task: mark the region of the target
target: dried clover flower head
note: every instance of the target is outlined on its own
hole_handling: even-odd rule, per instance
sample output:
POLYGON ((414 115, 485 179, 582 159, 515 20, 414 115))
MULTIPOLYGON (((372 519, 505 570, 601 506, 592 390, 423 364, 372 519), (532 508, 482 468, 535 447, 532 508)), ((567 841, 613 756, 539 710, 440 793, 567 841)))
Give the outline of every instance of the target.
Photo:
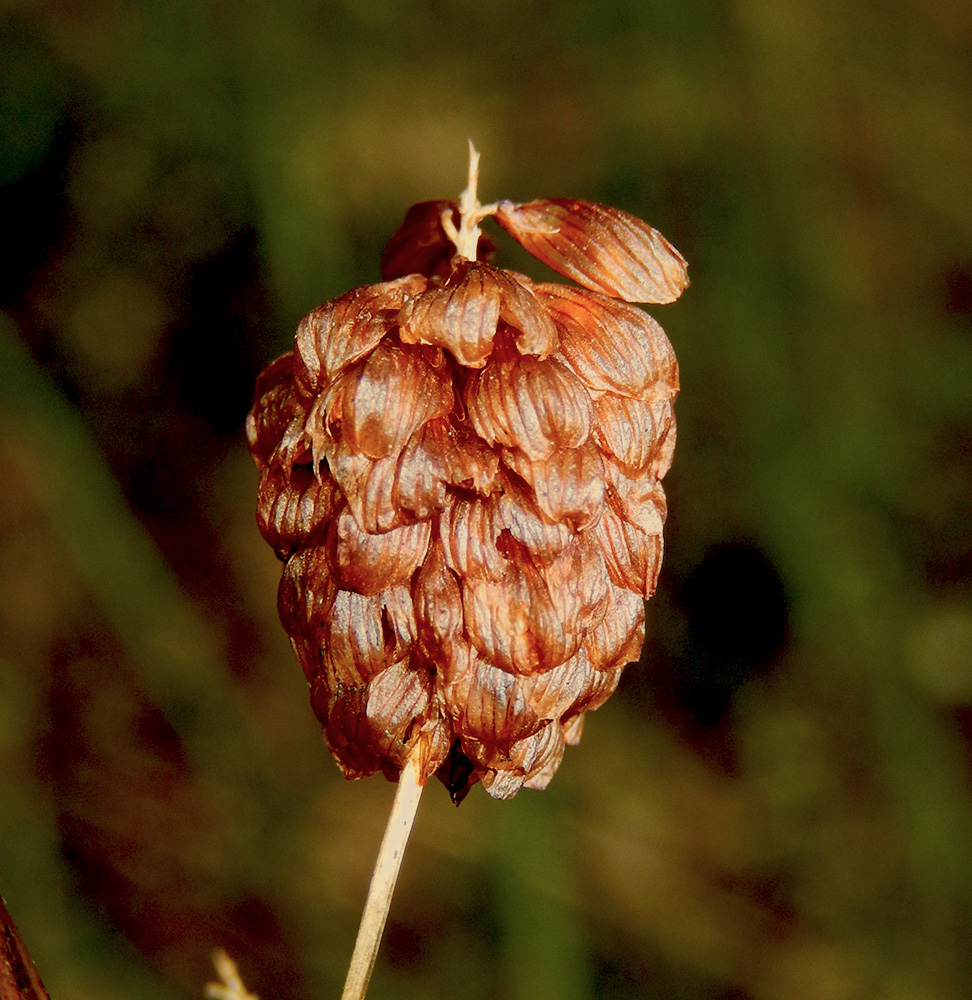
POLYGON ((631 302, 672 302, 688 284, 684 260, 657 231, 625 212, 582 201, 556 198, 481 207, 475 198, 475 161, 461 202, 441 201, 413 205, 382 255, 382 282, 355 289, 315 309, 300 323, 292 350, 260 375, 246 433, 260 474, 258 520, 261 532, 285 563, 278 601, 280 617, 311 686, 311 702, 328 746, 348 778, 380 771, 395 780, 410 755, 418 753, 420 782, 437 774, 457 802, 478 779, 495 798, 509 798, 522 787, 544 788, 558 767, 566 745, 579 742, 584 715, 612 695, 625 664, 638 658, 644 637, 644 601, 656 588, 666 507, 661 481, 672 461, 677 362, 661 326, 631 302), (493 248, 477 226, 487 214, 539 260, 582 287, 536 282, 477 258, 493 248))

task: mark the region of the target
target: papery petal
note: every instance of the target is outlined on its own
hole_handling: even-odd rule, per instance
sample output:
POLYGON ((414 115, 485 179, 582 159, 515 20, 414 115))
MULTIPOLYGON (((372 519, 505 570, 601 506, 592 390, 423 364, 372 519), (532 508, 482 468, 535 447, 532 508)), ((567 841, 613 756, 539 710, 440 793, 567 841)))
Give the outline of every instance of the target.
POLYGON ((293 393, 293 355, 289 353, 278 358, 263 370, 257 380, 253 404, 246 421, 246 434, 249 447, 258 468, 263 469, 269 461, 287 427, 300 407, 293 393))
POLYGON ((607 503, 594 530, 602 552, 611 581, 617 586, 624 587, 646 598, 654 593, 663 558, 663 540, 662 533, 650 534, 624 517, 618 506, 607 503))
POLYGON ((487 746, 469 748, 482 772, 482 780, 485 789, 492 798, 502 800, 512 798, 522 786, 537 789, 544 789, 558 768, 564 752, 564 742, 562 730, 558 724, 548 723, 535 733, 517 742, 511 747, 508 755, 497 753, 487 746))
POLYGON ((659 232, 629 213, 595 203, 571 199, 539 199, 519 206, 509 201, 501 202, 495 218, 527 251, 559 273, 573 279, 586 288, 635 302, 667 303, 676 300, 689 283, 684 258, 659 232))
POLYGON ((328 439, 325 449, 327 468, 339 486, 361 529, 373 533, 381 533, 414 521, 415 517, 397 507, 395 503, 395 485, 399 455, 393 455, 377 461, 354 451, 342 438, 336 441, 328 439))
POLYGON ((421 350, 409 347, 400 347, 383 340, 365 360, 346 370, 326 389, 308 415, 308 423, 314 433, 322 429, 329 438, 335 439, 339 436, 355 451, 377 460, 399 453, 413 433, 428 420, 449 413, 453 403, 451 383, 440 376, 421 350))
POLYGON ((678 388, 678 370, 674 352, 664 332, 654 319, 636 307, 602 296, 554 284, 537 284, 534 292, 546 306, 558 328, 560 340, 560 355, 586 385, 597 391, 608 391, 645 400, 673 398, 678 388))
POLYGON ((427 549, 431 532, 431 523, 426 521, 395 528, 383 533, 370 533, 362 531, 351 511, 347 507, 331 520, 327 535, 327 546, 332 575, 340 588, 366 595, 372 595, 407 582, 424 557, 427 549))
POLYGON ((441 541, 435 538, 429 548, 428 554, 412 580, 411 589, 418 638, 430 660, 434 662, 440 651, 463 637, 463 615, 461 589, 457 578, 447 565, 441 541))
POLYGON ((430 487, 416 485, 429 473, 443 483, 484 494, 491 493, 495 486, 499 465, 499 458, 489 446, 469 430, 457 428, 449 419, 432 419, 414 435, 403 453, 399 468, 398 499, 407 506, 414 496, 438 494, 430 487))
POLYGON ((562 724, 566 742, 576 745, 580 737, 580 725, 578 721, 587 712, 596 710, 610 698, 616 690, 623 671, 623 665, 594 671, 578 698, 565 715, 562 724))
POLYGON ((415 720, 422 718, 429 708, 430 698, 430 682, 426 672, 412 670, 406 661, 399 661, 383 671, 369 683, 366 713, 369 722, 382 733, 384 746, 388 755, 399 771, 404 765, 407 755, 406 739, 415 720))
POLYGON ((528 702, 539 718, 559 721, 562 715, 569 711, 588 688, 596 672, 591 665, 585 648, 581 646, 577 653, 562 664, 549 671, 521 678, 520 683, 528 702))
POLYGON ((569 546, 554 558, 542 564, 542 573, 553 602, 564 621, 566 631, 579 637, 599 623, 605 615, 608 604, 609 576, 600 547, 588 531, 576 535, 569 546))
POLYGON ((559 341, 557 329, 546 310, 533 293, 533 283, 524 276, 503 270, 493 269, 502 288, 500 318, 512 328, 515 346, 521 354, 534 355, 545 358, 557 350, 559 341))
MULTIPOLYGON (((511 554, 506 575, 499 579, 487 576, 470 576, 462 579, 464 617, 467 635, 473 644, 488 661, 504 670, 525 675, 552 668, 571 656, 579 646, 581 636, 576 630, 576 623, 565 619, 562 609, 569 592, 558 592, 556 602, 541 571, 534 566, 527 550, 518 546, 523 551, 511 554)), ((510 539, 509 545, 515 548, 519 544, 510 539)))
POLYGON ((593 437, 603 450, 612 453, 633 475, 644 469, 653 462, 652 474, 660 478, 667 469, 674 446, 675 426, 673 407, 671 400, 644 401, 607 392, 593 397, 594 416, 593 437))
POLYGON ((604 499, 604 472, 601 454, 593 441, 589 440, 579 447, 555 451, 546 459, 532 461, 521 449, 503 449, 503 462, 533 488, 539 508, 551 521, 567 521, 576 529, 581 530, 593 522, 599 515, 604 499))
POLYGON ((532 459, 545 459, 556 450, 577 447, 589 437, 593 415, 590 398, 580 380, 564 365, 552 358, 542 360, 529 356, 514 356, 493 360, 482 370, 474 373, 467 383, 464 397, 468 418, 478 434, 490 444, 496 443, 521 449, 532 459))
POLYGON ((522 485, 512 481, 512 477, 504 477, 502 491, 495 493, 491 500, 493 515, 493 530, 499 532, 506 530, 535 556, 545 562, 557 556, 572 539, 573 533, 563 521, 555 521, 542 513, 532 493, 522 485))
MULTIPOLYGON (((521 769, 503 769, 492 767, 487 763, 480 763, 477 759, 477 765, 481 770, 481 778, 484 787, 490 796, 496 800, 507 800, 515 796, 524 785, 525 777, 521 769)), ((490 755, 488 759, 492 759, 495 755, 490 755)))
POLYGON ((488 501, 477 498, 458 498, 442 512, 439 523, 441 543, 446 564, 458 577, 490 578, 497 581, 505 577, 509 561, 498 549, 496 545, 499 530, 494 519, 494 508, 488 501))
POLYGON ((325 669, 331 689, 360 686, 392 663, 405 657, 415 640, 416 628, 410 594, 407 588, 399 586, 370 597, 346 590, 338 590, 324 625, 325 669))
POLYGON ((512 332, 520 353, 545 356, 556 350, 558 343, 557 332, 553 322, 527 285, 507 272, 480 261, 460 260, 444 285, 430 288, 423 294, 407 303, 400 314, 400 338, 405 343, 420 343, 447 348, 461 365, 481 368, 491 353, 499 322, 505 322, 512 332))
POLYGON ((321 668, 321 646, 324 635, 324 624, 332 609, 337 593, 337 588, 330 574, 325 550, 322 545, 299 550, 287 560, 278 589, 278 615, 291 641, 298 659, 308 679, 321 668))
POLYGON ((335 688, 322 678, 316 678, 311 689, 312 707, 323 724, 323 731, 328 747, 348 778, 364 777, 380 769, 390 777, 395 777, 405 765, 410 747, 406 742, 413 733, 416 721, 421 721, 431 710, 427 676, 410 669, 404 660, 388 665, 367 684, 335 688))
POLYGON ((667 514, 667 503, 663 487, 660 481, 651 476, 630 476, 612 457, 605 457, 604 464, 606 487, 606 500, 624 519, 637 526, 648 535, 661 534, 667 514))
POLYGON ((454 721, 454 728, 461 739, 478 741, 502 752, 507 751, 517 741, 535 732, 540 725, 539 720, 530 708, 514 675, 489 664, 470 650, 468 656, 454 663, 449 675, 444 677, 441 688, 446 708, 454 721))
POLYGON ((400 337, 403 343, 432 345, 448 349, 459 363, 465 366, 482 367, 491 353, 500 315, 501 286, 489 265, 462 260, 445 285, 431 288, 403 308, 400 315, 400 337))
POLYGON ((564 720, 561 724, 564 735, 565 743, 570 746, 575 746, 579 744, 582 734, 585 716, 583 712, 579 712, 564 720))
POLYGON ((328 475, 318 478, 309 466, 296 466, 287 473, 285 464, 273 463, 261 471, 257 505, 257 523, 262 536, 281 557, 287 555, 299 545, 316 545, 323 540, 330 519, 336 510, 339 499, 334 481, 328 475))
POLYGON ((398 280, 358 287, 318 307, 303 318, 296 331, 294 351, 296 383, 303 394, 309 397, 315 395, 352 363, 368 354, 397 323, 396 317, 404 304, 425 290, 427 282, 421 275, 413 274, 398 280))
POLYGON ((538 733, 514 746, 511 756, 514 762, 524 769, 525 775, 524 787, 538 791, 544 790, 558 769, 562 760, 565 748, 564 734, 560 724, 548 724, 538 733))
POLYGON ((638 660, 644 641, 645 607, 643 598, 627 589, 610 585, 608 594, 609 606, 600 624, 585 635, 583 642, 591 664, 598 671, 613 669, 638 660))
POLYGON ((366 714, 368 691, 366 685, 330 690, 323 676, 319 675, 312 680, 310 696, 312 709, 322 725, 322 732, 329 751, 347 779, 356 779, 366 777, 376 772, 381 766, 383 755, 378 745, 381 734, 376 733, 366 714))

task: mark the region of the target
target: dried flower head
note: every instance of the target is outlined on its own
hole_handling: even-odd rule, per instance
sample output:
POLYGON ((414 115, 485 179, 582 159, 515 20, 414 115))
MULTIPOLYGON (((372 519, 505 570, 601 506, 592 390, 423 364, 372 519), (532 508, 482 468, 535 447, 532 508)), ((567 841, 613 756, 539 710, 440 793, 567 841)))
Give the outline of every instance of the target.
POLYGON ((418 753, 420 781, 436 773, 458 801, 478 779, 496 799, 547 786, 568 744, 578 743, 585 714, 613 694, 624 665, 638 658, 644 637, 644 601, 654 590, 661 562, 666 503, 661 483, 673 457, 678 370, 673 350, 659 324, 631 302, 672 302, 688 284, 684 260, 658 232, 624 211, 566 198, 482 206, 475 199, 475 163, 463 199, 413 205, 382 255, 382 282, 355 289, 315 309, 300 323, 292 350, 261 374, 246 432, 259 473, 259 529, 284 562, 278 611, 311 687, 311 702, 332 753, 348 778, 380 771, 395 780, 410 754, 418 753), (478 258, 493 249, 477 225, 488 214, 536 258, 582 286, 539 283, 478 258))

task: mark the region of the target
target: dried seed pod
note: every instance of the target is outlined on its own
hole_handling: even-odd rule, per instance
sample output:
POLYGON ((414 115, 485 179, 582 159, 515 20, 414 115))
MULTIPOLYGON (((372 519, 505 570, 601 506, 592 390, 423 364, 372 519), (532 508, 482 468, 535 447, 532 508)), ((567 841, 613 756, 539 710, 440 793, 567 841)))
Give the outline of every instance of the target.
POLYGON ((678 369, 671 346, 657 322, 628 302, 671 302, 687 284, 684 260, 655 230, 626 213, 591 203, 558 199, 484 207, 464 196, 462 203, 439 201, 414 205, 382 255, 382 283, 355 289, 311 312, 298 327, 293 351, 268 367, 259 380, 246 434, 260 474, 258 517, 261 532, 285 563, 278 598, 280 616, 311 686, 311 701, 330 749, 348 778, 382 771, 393 780, 417 750, 422 783, 435 773, 458 801, 478 779, 498 799, 548 784, 567 746, 579 741, 584 715, 611 696, 625 663, 638 658, 644 635, 644 599, 653 592, 661 562, 665 499, 660 483, 671 462, 678 369), (489 245, 476 224, 488 213, 538 258, 585 287, 581 289, 533 281, 478 259, 489 245))

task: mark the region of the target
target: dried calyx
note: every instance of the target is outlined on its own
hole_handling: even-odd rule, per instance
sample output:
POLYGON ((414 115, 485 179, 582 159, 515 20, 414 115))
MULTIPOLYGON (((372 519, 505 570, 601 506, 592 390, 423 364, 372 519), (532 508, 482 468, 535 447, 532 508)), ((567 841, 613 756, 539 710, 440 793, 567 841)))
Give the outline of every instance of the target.
POLYGON ((299 325, 293 349, 262 372, 246 428, 260 475, 258 519, 261 532, 285 563, 279 591, 279 613, 311 687, 311 702, 332 753, 348 778, 380 771, 395 780, 409 756, 417 754, 421 783, 435 773, 458 801, 477 779, 498 799, 548 784, 566 746, 579 741, 584 714, 609 698, 626 663, 638 658, 644 637, 644 600, 653 592, 660 566, 666 505, 661 483, 673 456, 678 375, 674 352, 659 324, 632 303, 672 302, 688 284, 684 260, 657 231, 627 213, 584 201, 557 199, 479 206, 474 161, 462 200, 413 205, 382 255, 382 283, 355 289, 311 312, 299 325), (538 260, 582 287, 537 282, 487 262, 494 245, 477 225, 487 214, 538 260))

